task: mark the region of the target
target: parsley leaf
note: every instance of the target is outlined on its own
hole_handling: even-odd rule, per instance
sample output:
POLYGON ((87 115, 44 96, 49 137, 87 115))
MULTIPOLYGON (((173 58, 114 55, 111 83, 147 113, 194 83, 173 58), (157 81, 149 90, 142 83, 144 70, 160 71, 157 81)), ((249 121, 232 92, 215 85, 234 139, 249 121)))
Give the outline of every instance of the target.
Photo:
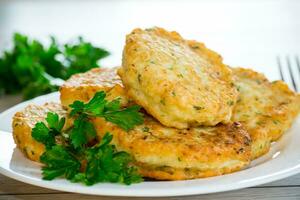
POLYGON ((112 139, 112 134, 106 133, 103 137, 100 144, 87 150, 87 158, 86 179, 86 184, 91 185, 98 182, 116 182, 128 184, 142 181, 141 175, 138 175, 136 169, 133 167, 129 166, 129 164, 132 160, 131 156, 127 153, 123 151, 117 152, 114 145, 109 144, 112 139))
POLYGON ((48 180, 52 180, 57 177, 62 176, 63 176, 70 180, 71 179, 79 172, 81 165, 77 158, 72 155, 65 147, 59 145, 55 145, 49 150, 42 154, 41 158, 40 156, 40 161, 46 165, 42 168, 42 171, 43 179, 48 180))
POLYGON ((143 122, 142 114, 139 112, 140 108, 139 106, 135 105, 121 110, 118 110, 110 112, 104 112, 102 116, 108 121, 113 123, 117 125, 123 129, 127 131, 128 131, 134 127, 136 125, 142 124, 143 122))
POLYGON ((143 119, 142 115, 139 111, 140 107, 136 105, 125 108, 120 108, 120 99, 116 99, 109 102, 105 99, 106 95, 104 91, 101 91, 96 93, 92 99, 86 104, 80 101, 76 101, 69 106, 72 108, 70 115, 73 116, 79 114, 85 113, 89 116, 96 117, 104 117, 106 120, 115 124, 127 131, 131 129, 135 126, 143 123, 143 119))
POLYGON ((76 115, 77 114, 79 114, 83 112, 85 104, 83 102, 79 101, 75 101, 70 105, 68 106, 73 109, 71 110, 70 114, 71 118, 72 117, 76 115))
POLYGON ((47 114, 46 120, 48 124, 48 126, 43 122, 39 122, 35 124, 34 128, 32 130, 32 137, 37 141, 42 143, 48 148, 53 147, 51 146, 55 145, 55 136, 59 135, 65 123, 65 118, 63 118, 59 119, 59 115, 55 113, 49 112, 47 114))
POLYGON ((49 112, 47 114, 46 120, 48 124, 49 128, 50 128, 56 131, 56 132, 60 132, 62 129, 65 123, 65 119, 64 117, 60 119, 59 120, 59 115, 55 113, 49 112))
POLYGON ((55 138, 54 134, 50 130, 43 122, 40 122, 36 123, 34 128, 32 130, 32 137, 37 141, 42 143, 48 148, 54 145, 55 145, 55 138))
POLYGON ((72 109, 70 115, 73 116, 77 114, 84 113, 94 116, 98 115, 102 113, 107 102, 105 99, 106 95, 104 91, 99 91, 101 92, 97 92, 94 96, 88 103, 84 104, 84 103, 80 101, 76 101, 68 107, 71 107, 72 109))
POLYGON ((96 132, 94 127, 92 123, 88 120, 87 115, 83 114, 74 120, 74 126, 70 133, 70 136, 72 144, 75 148, 79 148, 86 144, 90 141, 96 138, 96 132))
POLYGON ((117 98, 109 102, 107 102, 107 104, 105 106, 105 110, 114 111, 116 111, 120 109, 120 101, 121 99, 119 98, 117 98))

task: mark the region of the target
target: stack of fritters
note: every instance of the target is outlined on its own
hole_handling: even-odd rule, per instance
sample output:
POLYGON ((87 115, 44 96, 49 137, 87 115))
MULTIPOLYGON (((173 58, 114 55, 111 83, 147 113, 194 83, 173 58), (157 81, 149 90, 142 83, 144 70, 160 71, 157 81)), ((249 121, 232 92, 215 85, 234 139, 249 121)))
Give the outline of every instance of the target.
POLYGON ((145 30, 137 29, 127 36, 123 57, 122 67, 116 68, 93 69, 88 72, 72 76, 60 89, 62 107, 58 104, 46 104, 42 106, 30 106, 15 115, 14 120, 14 138, 19 148, 31 159, 37 161, 43 151, 43 147, 32 142, 31 129, 35 123, 45 118, 46 111, 50 110, 65 115, 69 104, 76 100, 89 101, 97 91, 106 91, 108 99, 121 98, 121 103, 123 107, 133 104, 140 104, 145 110, 144 123, 127 132, 115 125, 100 118, 92 119, 100 139, 107 131, 113 135, 113 142, 118 150, 124 150, 132 155, 141 174, 146 177, 164 180, 190 179, 224 174, 239 170, 248 166, 251 160, 268 152, 271 142, 277 140, 290 126, 300 110, 300 95, 293 92, 282 81, 269 82, 263 75, 247 69, 237 68, 231 68, 223 64, 221 56, 205 47, 202 43, 184 40, 177 32, 168 32, 160 28, 154 28, 145 30), (35 110, 44 110, 45 112, 32 112, 35 110))

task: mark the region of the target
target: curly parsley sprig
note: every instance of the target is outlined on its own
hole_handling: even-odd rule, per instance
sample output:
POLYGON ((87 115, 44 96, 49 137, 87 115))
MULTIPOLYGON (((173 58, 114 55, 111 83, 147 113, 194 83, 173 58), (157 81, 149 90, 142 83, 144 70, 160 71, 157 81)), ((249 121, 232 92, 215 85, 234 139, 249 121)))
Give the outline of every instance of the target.
POLYGON ((141 182, 143 179, 137 172, 135 167, 131 166, 132 158, 127 152, 116 150, 115 146, 111 144, 113 137, 110 133, 106 133, 102 138, 100 142, 91 143, 91 141, 97 141, 95 128, 90 121, 90 117, 104 117, 106 120, 116 124, 122 128, 128 130, 143 122, 142 116, 138 111, 140 107, 133 106, 121 110, 119 99, 111 101, 105 100, 105 92, 98 92, 89 102, 85 104, 79 101, 74 102, 71 106, 72 109, 71 114, 74 119, 74 126, 65 132, 63 129, 65 122, 65 118, 59 118, 58 114, 50 112, 47 114, 46 123, 42 122, 38 122, 32 130, 32 137, 37 141, 43 143, 46 147, 46 151, 41 155, 40 160, 44 165, 42 169, 43 180, 52 180, 58 177, 63 177, 73 182, 81 182, 87 185, 92 185, 101 182, 108 182, 128 184, 141 182), (62 138, 66 142, 60 143, 56 142, 58 137, 62 138))

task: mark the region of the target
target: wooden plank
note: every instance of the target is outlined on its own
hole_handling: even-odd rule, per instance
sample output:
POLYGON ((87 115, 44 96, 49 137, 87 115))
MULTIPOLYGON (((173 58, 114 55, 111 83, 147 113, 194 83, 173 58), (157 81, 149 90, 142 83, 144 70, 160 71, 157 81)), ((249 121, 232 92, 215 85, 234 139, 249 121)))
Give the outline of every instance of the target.
POLYGON ((272 182, 261 186, 300 186, 300 174, 296 174, 298 175, 295 175, 291 177, 286 178, 278 181, 272 182))
POLYGON ((35 186, 18 181, 15 180, 4 176, 0 174, 0 195, 7 194, 24 194, 31 193, 29 194, 44 193, 56 193, 57 191, 35 186))
MULTIPOLYGON (((284 187, 282 188, 252 188, 229 192, 213 194, 192 196, 184 197, 185 200, 212 200, 210 199, 219 200, 247 200, 251 199, 260 200, 300 200, 300 187, 284 187)), ((62 193, 58 194, 37 194, 5 195, 0 195, 0 200, 14 200, 18 199, 27 200, 54 200, 52 199, 59 200, 72 200, 76 199, 87 200, 118 200, 122 198, 118 197, 105 197, 84 195, 69 193, 62 193)), ((182 197, 171 197, 167 198, 155 198, 155 200, 179 200, 184 198, 182 197)), ((133 198, 126 197, 121 200, 128 200, 133 198)), ((134 200, 141 200, 146 198, 134 198, 134 200)))
POLYGON ((22 96, 20 94, 12 95, 6 95, 4 96, 0 94, 0 113, 9 108, 22 102, 22 96))
MULTIPOLYGON (((30 185, 31 184, 26 184, 1 175, 0 176, 0 195, 9 194, 28 194, 57 193, 61 193, 60 191, 52 190, 39 187, 30 185)), ((256 188, 271 187, 294 187, 299 186, 300 188, 300 174, 289 178, 274 182, 259 186, 254 187, 256 188)))

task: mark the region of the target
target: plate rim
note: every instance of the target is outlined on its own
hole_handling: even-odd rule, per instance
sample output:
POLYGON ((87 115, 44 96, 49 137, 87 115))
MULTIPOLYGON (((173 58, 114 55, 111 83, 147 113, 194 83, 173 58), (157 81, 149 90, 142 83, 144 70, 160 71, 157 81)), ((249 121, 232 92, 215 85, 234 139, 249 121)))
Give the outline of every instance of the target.
MULTIPOLYGON (((131 186, 119 185, 124 188, 120 191, 116 191, 116 188, 112 188, 109 190, 106 188, 102 190, 97 187, 97 190, 93 190, 93 186, 86 186, 79 183, 75 183, 69 184, 62 186, 54 181, 47 181, 40 179, 36 179, 16 172, 12 170, 8 170, 4 168, 0 164, 0 173, 10 178, 29 184, 50 189, 58 190, 60 191, 77 193, 90 195, 109 196, 137 197, 162 197, 181 196, 196 195, 216 193, 241 189, 264 184, 285 178, 300 173, 300 160, 298 165, 293 166, 269 175, 264 177, 263 175, 258 179, 245 182, 238 184, 234 184, 226 185, 219 187, 214 190, 212 189, 204 191, 200 190, 196 190, 196 185, 190 188, 184 188, 184 190, 168 190, 163 192, 159 189, 144 189, 140 190, 137 188, 132 189, 131 186), (73 184, 77 186, 72 188, 73 184), (82 189, 78 191, 78 187, 82 189)), ((52 93, 40 96, 33 99, 22 102, 0 113, 0 118, 3 118, 11 112, 19 108, 21 108, 36 101, 41 101, 44 103, 43 99, 52 101, 59 96, 59 92, 52 93)), ((197 181, 197 179, 192 180, 172 181, 161 181, 164 182, 170 182, 174 183, 178 182, 182 183, 192 181, 197 181)), ((3 133, 0 128, 0 138, 4 134, 12 138, 12 133, 8 132, 3 133)), ((238 172, 231 173, 233 174, 221 175, 224 176, 229 176, 238 172)), ((248 169, 244 169, 246 170, 242 170, 245 174, 248 169)), ((199 184, 198 187, 202 187, 199 184)), ((252 167, 251 169, 256 167, 252 167)), ((96 186, 100 184, 96 184, 96 186)))

